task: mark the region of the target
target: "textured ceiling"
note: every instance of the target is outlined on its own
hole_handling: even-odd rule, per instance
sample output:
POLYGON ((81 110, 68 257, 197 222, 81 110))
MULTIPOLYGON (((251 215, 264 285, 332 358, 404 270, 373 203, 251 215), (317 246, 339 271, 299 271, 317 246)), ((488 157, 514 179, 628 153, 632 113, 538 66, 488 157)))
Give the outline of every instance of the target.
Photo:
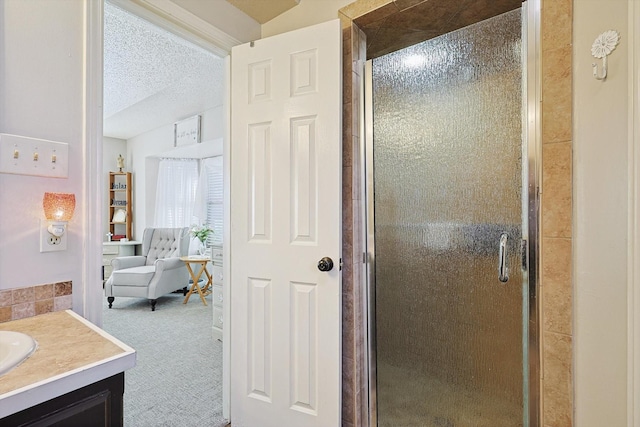
POLYGON ((223 101, 224 68, 222 59, 105 1, 104 53, 104 136, 126 139, 221 105, 223 101))

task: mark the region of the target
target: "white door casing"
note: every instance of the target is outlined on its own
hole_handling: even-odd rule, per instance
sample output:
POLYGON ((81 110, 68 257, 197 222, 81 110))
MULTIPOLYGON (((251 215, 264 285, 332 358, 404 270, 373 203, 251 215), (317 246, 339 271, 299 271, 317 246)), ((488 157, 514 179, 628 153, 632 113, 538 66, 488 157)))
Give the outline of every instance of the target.
POLYGON ((231 56, 231 282, 231 419, 234 427, 305 426, 339 427, 341 407, 341 168, 341 89, 341 35, 340 22, 336 20, 234 47, 231 56), (335 265, 330 272, 320 272, 316 264, 323 257, 331 257, 335 265))

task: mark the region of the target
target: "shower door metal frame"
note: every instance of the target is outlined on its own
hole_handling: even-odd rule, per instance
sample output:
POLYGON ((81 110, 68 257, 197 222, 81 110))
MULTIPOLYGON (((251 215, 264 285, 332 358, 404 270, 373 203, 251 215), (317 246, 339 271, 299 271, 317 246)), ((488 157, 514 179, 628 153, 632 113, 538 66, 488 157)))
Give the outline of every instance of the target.
MULTIPOLYGON (((541 189, 541 108, 540 13, 540 0, 529 0, 522 3, 523 74, 522 101, 523 156, 522 171, 522 239, 526 240, 526 268, 523 272, 523 281, 528 282, 528 304, 523 304, 523 347, 526 341, 528 351, 523 356, 523 365, 529 370, 523 379, 523 427, 539 427, 541 418, 540 393, 540 348, 539 265, 539 213, 541 189)), ((377 427, 376 350, 375 274, 375 240, 373 172, 373 156, 372 59, 364 63, 364 78, 362 82, 363 104, 361 110, 361 134, 365 137, 363 161, 365 202, 366 274, 367 358, 368 362, 369 426, 377 427)))

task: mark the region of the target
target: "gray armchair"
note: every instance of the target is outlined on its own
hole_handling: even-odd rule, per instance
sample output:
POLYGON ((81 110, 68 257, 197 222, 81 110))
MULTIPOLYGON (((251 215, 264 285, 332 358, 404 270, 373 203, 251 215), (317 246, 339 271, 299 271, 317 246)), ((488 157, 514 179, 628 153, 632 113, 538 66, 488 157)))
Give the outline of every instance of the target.
POLYGON ((186 289, 189 281, 189 274, 185 264, 179 257, 188 255, 188 251, 190 239, 188 228, 148 228, 144 230, 142 242, 142 255, 134 256, 116 257, 112 261, 113 272, 105 284, 105 293, 110 309, 116 297, 133 297, 146 298, 151 301, 151 308, 154 312, 158 297, 180 289, 186 289))

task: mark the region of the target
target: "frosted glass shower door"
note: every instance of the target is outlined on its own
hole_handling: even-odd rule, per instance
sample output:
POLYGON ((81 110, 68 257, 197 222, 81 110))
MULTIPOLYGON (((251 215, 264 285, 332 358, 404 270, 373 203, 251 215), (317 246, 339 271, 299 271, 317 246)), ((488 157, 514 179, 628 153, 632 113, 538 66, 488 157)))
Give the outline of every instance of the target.
POLYGON ((524 391, 523 306, 526 302, 522 272, 523 201, 522 59, 521 12, 516 10, 373 60, 373 159, 375 266, 375 332, 377 419, 379 426, 508 427, 523 425, 524 391), (508 281, 499 280, 500 239, 505 243, 508 281))

